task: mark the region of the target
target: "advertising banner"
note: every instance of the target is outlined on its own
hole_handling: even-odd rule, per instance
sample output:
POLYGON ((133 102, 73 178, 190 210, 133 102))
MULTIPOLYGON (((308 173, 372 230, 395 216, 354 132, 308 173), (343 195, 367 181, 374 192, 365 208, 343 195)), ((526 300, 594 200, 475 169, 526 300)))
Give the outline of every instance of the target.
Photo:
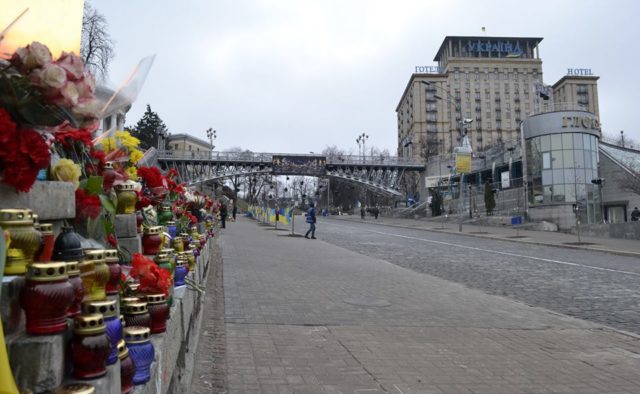
POLYGON ((459 173, 463 174, 470 173, 471 171, 471 162, 472 162, 470 153, 462 153, 458 152, 456 155, 456 171, 459 173))
POLYGON ((326 172, 326 157, 322 156, 311 156, 281 155, 272 155, 272 163, 273 173, 276 175, 283 175, 324 176, 326 172))

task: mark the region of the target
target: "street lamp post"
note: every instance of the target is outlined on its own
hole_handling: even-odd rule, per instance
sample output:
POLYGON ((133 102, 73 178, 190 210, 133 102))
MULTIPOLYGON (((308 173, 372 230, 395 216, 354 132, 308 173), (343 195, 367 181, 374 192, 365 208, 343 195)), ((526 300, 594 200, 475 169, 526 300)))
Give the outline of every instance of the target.
POLYGON ((216 147, 213 144, 213 140, 217 138, 216 131, 211 128, 210 128, 206 130, 206 134, 210 142, 210 158, 212 158, 213 149, 216 147))
POLYGON ((370 137, 365 133, 364 132, 356 138, 356 142, 358 143, 360 149, 360 143, 362 146, 362 158, 363 162, 365 161, 366 151, 365 144, 366 140, 370 137))

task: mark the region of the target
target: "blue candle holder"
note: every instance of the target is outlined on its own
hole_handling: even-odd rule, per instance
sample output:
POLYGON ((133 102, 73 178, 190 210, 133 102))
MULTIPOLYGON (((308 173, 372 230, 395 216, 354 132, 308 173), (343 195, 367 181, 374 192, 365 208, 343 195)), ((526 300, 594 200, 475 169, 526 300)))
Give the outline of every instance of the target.
POLYGON ((124 328, 124 335, 129 354, 135 366, 135 372, 133 378, 133 385, 139 385, 144 384, 150 380, 150 367, 155 357, 155 351, 153 345, 150 340, 150 329, 147 327, 133 326, 124 328))

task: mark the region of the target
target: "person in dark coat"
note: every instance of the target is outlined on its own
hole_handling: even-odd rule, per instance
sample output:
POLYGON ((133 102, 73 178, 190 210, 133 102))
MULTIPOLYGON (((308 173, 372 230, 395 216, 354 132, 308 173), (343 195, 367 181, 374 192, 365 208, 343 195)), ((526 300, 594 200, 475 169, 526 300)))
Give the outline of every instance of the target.
POLYGON ((316 217, 314 205, 313 203, 309 203, 309 208, 306 214, 306 222, 310 224, 309 230, 305 233, 305 238, 309 239, 309 235, 311 232, 311 239, 316 239, 315 235, 316 225, 316 217))
POLYGON ((639 221, 640 219, 640 210, 637 208, 639 207, 635 207, 633 211, 631 213, 631 221, 639 221))
POLYGON ((227 208, 226 204, 221 202, 220 211, 221 224, 221 228, 226 228, 227 208))

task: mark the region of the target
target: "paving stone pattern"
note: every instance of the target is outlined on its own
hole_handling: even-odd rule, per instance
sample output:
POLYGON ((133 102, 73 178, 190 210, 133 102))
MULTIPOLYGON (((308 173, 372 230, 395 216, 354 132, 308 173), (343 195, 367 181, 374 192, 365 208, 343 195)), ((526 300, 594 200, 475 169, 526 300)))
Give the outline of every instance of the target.
MULTIPOLYGON (((492 295, 342 248, 323 241, 287 237, 243 219, 229 225, 222 236, 224 267, 224 334, 202 342, 201 352, 210 353, 210 362, 199 367, 219 369, 208 373, 227 376, 206 387, 194 385, 194 392, 271 393, 633 393, 640 392, 640 344, 638 339, 606 327, 492 295)), ((220 328, 219 315, 206 314, 202 334, 210 336, 212 327, 220 328)), ((337 231, 332 236, 350 241, 354 230, 337 231)))
POLYGON ((543 307, 568 315, 608 325, 623 330, 640 334, 640 259, 597 252, 549 247, 423 231, 365 224, 329 221, 319 224, 318 236, 325 241, 365 255, 385 260, 417 272, 425 273, 481 290, 486 293, 508 297, 530 305, 543 307), (554 260, 544 261, 499 254, 495 251, 554 260), (582 265, 576 266, 553 262, 557 261, 582 265), (379 233, 392 233, 403 237, 383 235, 379 233), (463 247, 455 247, 450 244, 457 244, 463 247))

